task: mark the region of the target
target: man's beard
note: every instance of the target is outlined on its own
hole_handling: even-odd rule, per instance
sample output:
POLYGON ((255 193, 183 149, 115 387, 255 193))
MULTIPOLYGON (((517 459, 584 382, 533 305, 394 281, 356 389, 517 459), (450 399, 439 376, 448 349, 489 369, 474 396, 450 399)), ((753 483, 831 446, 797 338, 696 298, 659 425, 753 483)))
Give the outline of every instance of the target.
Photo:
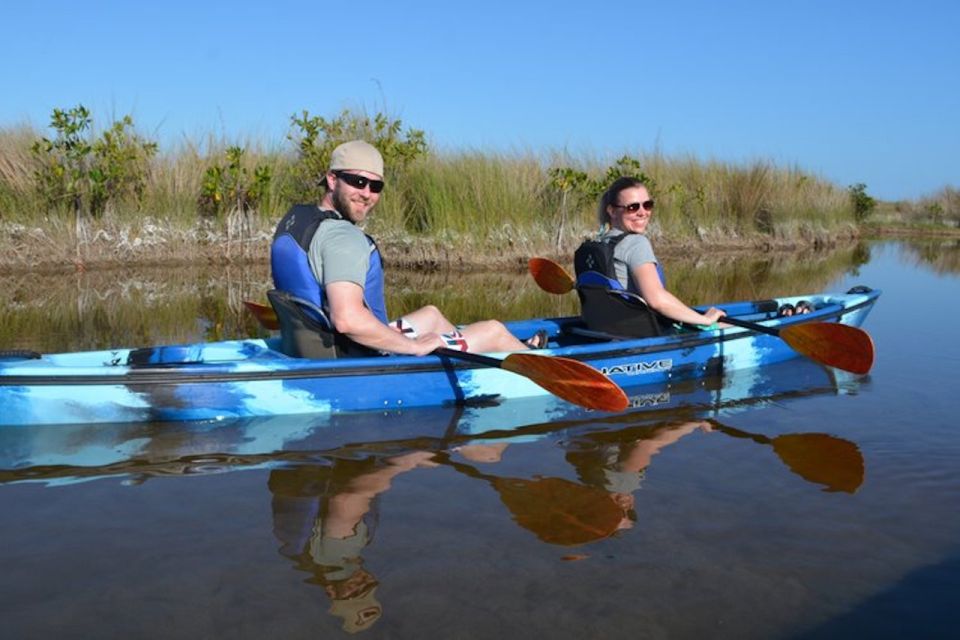
POLYGON ((350 200, 343 192, 335 189, 332 193, 332 202, 336 210, 343 216, 350 221, 355 223, 362 222, 365 218, 370 209, 363 205, 358 205, 350 200), (359 206, 364 215, 356 215, 359 206))

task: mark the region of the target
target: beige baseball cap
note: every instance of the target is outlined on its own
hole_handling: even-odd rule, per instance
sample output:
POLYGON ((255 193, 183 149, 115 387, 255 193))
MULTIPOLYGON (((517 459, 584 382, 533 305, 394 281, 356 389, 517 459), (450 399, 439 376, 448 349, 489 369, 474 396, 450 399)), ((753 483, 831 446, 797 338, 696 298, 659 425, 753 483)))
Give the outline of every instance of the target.
POLYGON ((365 171, 376 174, 382 178, 384 174, 383 158, 376 148, 363 140, 355 140, 338 145, 331 154, 330 171, 345 170, 354 170, 365 171))

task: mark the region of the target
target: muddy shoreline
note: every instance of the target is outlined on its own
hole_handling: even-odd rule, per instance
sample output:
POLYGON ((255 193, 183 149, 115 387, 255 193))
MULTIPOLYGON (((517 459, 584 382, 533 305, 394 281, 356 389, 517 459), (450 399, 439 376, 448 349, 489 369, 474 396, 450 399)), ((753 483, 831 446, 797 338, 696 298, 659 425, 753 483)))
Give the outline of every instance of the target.
MULTIPOLYGON (((85 240, 77 243, 72 229, 28 229, 20 227, 0 236, 0 273, 60 273, 140 267, 176 267, 188 265, 224 266, 268 263, 272 229, 256 229, 238 235, 200 229, 182 229, 146 225, 142 228, 102 229, 84 232, 85 240)), ((571 232, 559 252, 553 242, 545 240, 508 240, 505 247, 461 237, 451 246, 434 238, 386 236, 377 240, 389 268, 430 272, 444 271, 463 272, 490 270, 525 271, 529 257, 541 256, 566 264, 571 263, 573 251, 587 232, 571 232)), ((876 225, 828 237, 809 235, 787 238, 767 236, 706 235, 696 239, 675 240, 651 234, 657 252, 662 258, 725 254, 795 253, 828 251, 849 246, 865 238, 960 238, 960 228, 919 228, 876 225)))

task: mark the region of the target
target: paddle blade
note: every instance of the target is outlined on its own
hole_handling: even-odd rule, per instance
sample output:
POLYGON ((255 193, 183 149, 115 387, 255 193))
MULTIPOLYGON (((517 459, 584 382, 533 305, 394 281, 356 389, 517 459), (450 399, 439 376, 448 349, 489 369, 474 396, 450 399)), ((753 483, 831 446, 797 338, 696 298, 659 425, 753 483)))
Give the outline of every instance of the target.
POLYGON ((825 491, 854 493, 862 483, 864 478, 864 461, 861 453, 854 443, 826 434, 814 433, 812 434, 789 434, 776 437, 772 439, 773 448, 782 461, 793 471, 808 481, 826 486, 825 491))
POLYGON ((862 329, 838 323, 810 322, 782 328, 778 335, 796 351, 820 363, 858 374, 867 374, 871 368, 874 358, 874 344, 869 334, 862 329))
POLYGON ((501 498, 519 525, 534 533, 541 540, 554 545, 571 546, 584 544, 609 537, 618 530, 626 515, 607 492, 600 489, 579 484, 560 478, 549 477, 535 480, 528 480, 513 478, 496 478, 493 483, 501 498))
POLYGON ((256 318, 263 327, 270 330, 279 330, 279 323, 275 311, 271 306, 261 304, 251 301, 244 301, 244 304, 247 308, 256 318))
POLYGON ((563 267, 552 261, 544 258, 534 257, 528 261, 529 271, 540 288, 547 292, 560 295, 565 294, 573 290, 575 283, 573 279, 563 267))
POLYGON ((513 353, 502 361, 501 368, 528 378, 551 393, 567 401, 587 408, 610 412, 620 412, 627 408, 629 401, 624 391, 615 383, 606 376, 587 364, 567 358, 518 353, 513 353))

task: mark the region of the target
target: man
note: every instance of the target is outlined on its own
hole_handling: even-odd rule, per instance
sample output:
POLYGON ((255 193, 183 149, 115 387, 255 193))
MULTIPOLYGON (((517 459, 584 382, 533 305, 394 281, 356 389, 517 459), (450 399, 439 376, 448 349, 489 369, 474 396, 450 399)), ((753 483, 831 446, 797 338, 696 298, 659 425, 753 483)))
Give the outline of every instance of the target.
MULTIPOLYGON (((384 185, 383 159, 376 148, 360 139, 339 145, 332 153, 330 167, 324 177, 325 193, 319 206, 296 205, 280 220, 271 251, 272 270, 275 286, 312 302, 327 312, 334 330, 353 341, 376 352, 425 355, 440 347, 479 352, 524 350, 530 347, 515 338, 502 323, 494 320, 481 321, 458 329, 433 305, 424 306, 394 322, 388 322, 384 301, 382 261, 376 243, 356 226, 364 221, 378 202, 384 185)), ((538 347, 545 346, 545 336, 537 336, 538 347)))

